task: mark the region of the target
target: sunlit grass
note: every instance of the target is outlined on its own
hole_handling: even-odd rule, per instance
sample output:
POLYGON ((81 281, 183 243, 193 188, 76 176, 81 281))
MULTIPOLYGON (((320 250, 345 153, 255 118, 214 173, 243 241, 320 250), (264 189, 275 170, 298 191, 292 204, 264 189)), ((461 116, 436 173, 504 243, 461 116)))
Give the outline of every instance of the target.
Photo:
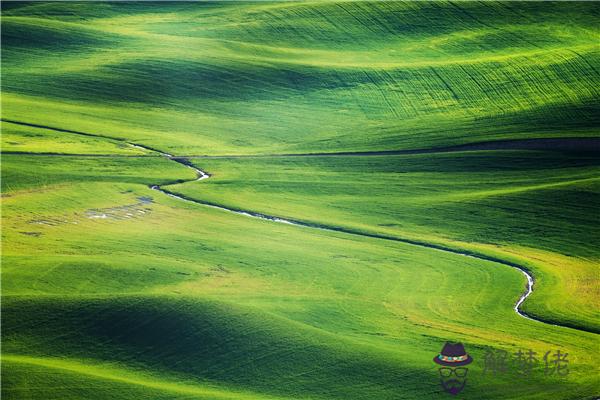
POLYGON ((149 187, 155 185, 215 204, 360 231, 379 233, 491 256, 526 267, 536 278, 534 292, 522 309, 545 320, 593 331, 598 330, 598 153, 553 151, 495 151, 367 157, 310 157, 191 159, 212 177, 194 183, 195 173, 180 163, 127 144, 138 143, 176 155, 222 155, 420 149, 500 139, 598 137, 598 6, 594 3, 247 2, 243 3, 3 3, 2 8, 2 118, 93 135, 89 136, 2 122, 2 398, 13 399, 409 399, 438 398, 441 391, 433 358, 446 340, 463 341, 474 358, 463 399, 591 399, 598 393, 595 372, 597 334, 525 319, 512 309, 526 286, 523 273, 507 265, 406 243, 260 220, 176 199, 149 187), (485 348, 545 351, 560 349, 569 353, 570 376, 546 377, 541 363, 525 383, 507 376, 483 376, 485 348), (9 153, 64 153, 59 156, 9 153))

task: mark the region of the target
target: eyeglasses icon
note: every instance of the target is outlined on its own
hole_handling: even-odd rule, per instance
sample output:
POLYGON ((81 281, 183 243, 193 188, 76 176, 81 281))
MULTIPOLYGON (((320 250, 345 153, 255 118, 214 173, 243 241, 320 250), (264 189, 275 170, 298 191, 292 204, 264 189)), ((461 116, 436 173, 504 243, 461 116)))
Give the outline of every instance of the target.
POLYGON ((443 368, 439 368, 439 372, 442 377, 449 377, 453 375, 454 374, 458 377, 464 377, 467 375, 468 369, 466 368, 461 367, 455 368, 451 368, 441 367, 443 368))

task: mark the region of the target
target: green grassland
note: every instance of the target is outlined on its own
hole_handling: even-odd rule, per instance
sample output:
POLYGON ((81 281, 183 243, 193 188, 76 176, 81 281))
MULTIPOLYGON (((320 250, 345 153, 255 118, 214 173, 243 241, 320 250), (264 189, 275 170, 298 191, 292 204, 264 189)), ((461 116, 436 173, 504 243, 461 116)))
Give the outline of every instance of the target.
MULTIPOLYGON (((172 199, 137 182, 143 177, 149 183, 161 181, 165 167, 150 171, 135 165, 119 167, 122 176, 103 182, 101 169, 92 184, 88 175, 61 175, 59 165, 66 169, 74 164, 70 157, 57 157, 38 163, 28 160, 44 181, 57 182, 54 186, 9 190, 4 200, 3 351, 6 357, 4 394, 10 398, 48 398, 47 387, 59 398, 105 398, 107 392, 126 386, 123 396, 159 397, 238 398, 238 391, 252 398, 385 398, 434 396, 439 389, 430 356, 445 339, 469 341, 472 353, 481 360, 486 346, 510 349, 532 348, 542 354, 548 347, 569 349, 573 362, 570 380, 538 379, 513 388, 511 395, 533 399, 550 386, 559 397, 584 397, 594 391, 593 356, 587 352, 596 344, 596 335, 527 320, 514 313, 511 306, 522 290, 523 278, 518 271, 498 264, 399 243, 271 223, 172 199), (93 218, 102 212, 109 218, 93 218)), ((484 391, 492 398, 503 398, 508 379, 481 379, 481 363, 473 367, 474 381, 467 398, 479 398, 484 391)), ((3 156, 5 165, 20 164, 22 155, 3 156)), ((115 164, 115 160, 97 159, 98 168, 115 164)), ((185 178, 189 170, 181 167, 178 177, 185 178)))
POLYGON ((596 135, 598 123, 598 6, 594 3, 553 4, 461 3, 260 3, 183 5, 105 4, 90 6, 79 4, 33 3, 3 10, 3 116, 7 118, 53 126, 69 124, 70 129, 127 137, 176 154, 210 154, 417 148, 501 138, 596 135))
POLYGON ((1 144, 3 153, 52 153, 107 154, 140 155, 149 153, 138 148, 126 145, 119 141, 111 141, 100 138, 92 137, 83 137, 80 135, 76 137, 71 133, 62 132, 53 130, 34 127, 17 125, 12 123, 0 122, 2 133, 1 144))
POLYGON ((436 243, 491 254, 517 261, 533 270, 540 287, 525 307, 527 312, 600 332, 600 317, 595 282, 598 275, 597 262, 600 256, 596 243, 587 239, 600 237, 598 205, 600 201, 599 156, 596 152, 582 153, 544 151, 479 151, 470 152, 362 157, 302 157, 194 159, 194 163, 214 175, 209 181, 172 185, 168 190, 190 197, 233 208, 251 210, 286 218, 436 243))
POLYGON ((593 399, 600 393, 597 377, 599 225, 600 166, 597 150, 495 150, 393 155, 316 157, 264 156, 270 154, 424 149, 501 139, 600 137, 599 4, 593 3, 302 2, 132 3, 3 2, 2 7, 2 398, 11 399, 444 399, 433 358, 446 340, 462 341, 474 358, 462 399, 593 399), (542 361, 528 378, 483 374, 485 353, 488 347, 510 351, 533 349, 540 360, 547 350, 569 352, 569 376, 545 376, 542 361), (167 196, 152 184, 202 202, 350 230, 363 235, 271 222, 167 196), (562 326, 526 319, 512 309, 527 284, 521 272, 504 264, 428 247, 427 243, 525 266, 535 278, 534 292, 521 307, 530 315, 562 326), (148 148, 179 155, 263 155, 258 157, 188 158, 212 177, 198 182, 193 170, 148 148), (370 233, 418 242, 422 245, 371 237, 370 233))

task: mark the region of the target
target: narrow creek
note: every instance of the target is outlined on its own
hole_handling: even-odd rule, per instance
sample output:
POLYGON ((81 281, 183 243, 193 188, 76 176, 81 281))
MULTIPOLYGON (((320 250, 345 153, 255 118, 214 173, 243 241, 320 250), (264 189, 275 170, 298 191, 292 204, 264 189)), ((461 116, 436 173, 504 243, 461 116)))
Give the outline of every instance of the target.
MULTIPOLYGON (((154 184, 148 186, 153 190, 160 192, 168 196, 179 200, 217 209, 249 217, 306 228, 318 229, 331 232, 337 232, 354 235, 398 242, 412 245, 492 262, 513 268, 521 272, 526 277, 526 284, 523 292, 513 308, 516 313, 526 319, 554 326, 569 328, 591 333, 598 333, 581 327, 562 324, 558 324, 535 317, 524 312, 521 307, 525 300, 533 293, 535 282, 533 277, 526 268, 518 264, 492 256, 453 248, 433 243, 370 232, 349 228, 292 219, 288 219, 266 214, 224 206, 217 204, 192 198, 169 191, 165 186, 181 183, 200 181, 210 178, 210 174, 198 168, 189 161, 187 157, 172 155, 151 147, 131 142, 123 138, 112 137, 65 129, 11 120, 1 118, 2 121, 14 124, 47 129, 91 137, 107 139, 123 143, 135 148, 142 149, 156 154, 193 170, 196 174, 196 178, 185 181, 175 181, 161 185, 154 184)), ((363 156, 371 153, 340 153, 340 155, 348 155, 363 156)), ((465 146, 457 146, 456 151, 466 151, 465 146)), ((422 153, 431 153, 433 149, 423 149, 422 153)), ((422 151, 419 150, 409 150, 411 155, 422 151)), ((443 152, 452 151, 452 148, 443 148, 443 152)), ((391 154, 400 152, 379 152, 382 154, 391 154)), ((309 156, 318 156, 318 154, 312 154, 309 156)))
MULTIPOLYGON (((523 312, 520 307, 523 303, 533 292, 534 280, 531 274, 524 268, 518 265, 496 258, 461 251, 439 245, 396 237, 382 234, 363 232, 342 227, 337 227, 291 219, 287 219, 271 215, 227 207, 220 205, 187 197, 170 191, 163 187, 171 184, 164 185, 149 185, 151 189, 158 191, 170 197, 180 200, 237 214, 269 221, 297 226, 323 230, 333 232, 337 232, 405 243, 417 246, 426 247, 430 249, 447 252, 459 255, 498 263, 518 270, 526 277, 526 288, 514 306, 514 311, 521 316, 530 320, 555 326, 560 326, 555 324, 537 319, 523 312)), ((184 158, 174 156, 164 153, 160 154, 171 160, 194 170, 197 176, 196 178, 185 182, 176 182, 181 183, 199 181, 210 178, 210 175, 204 171, 194 166, 184 158)), ((137 145, 139 148, 144 146, 137 145)))

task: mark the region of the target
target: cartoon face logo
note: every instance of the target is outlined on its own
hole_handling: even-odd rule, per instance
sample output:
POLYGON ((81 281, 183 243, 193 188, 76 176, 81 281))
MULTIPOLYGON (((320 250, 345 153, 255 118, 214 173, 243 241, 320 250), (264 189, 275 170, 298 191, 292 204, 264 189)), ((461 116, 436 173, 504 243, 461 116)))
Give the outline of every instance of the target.
POLYGON ((473 360, 471 356, 467 354, 462 343, 456 343, 446 342, 438 356, 434 357, 433 361, 442 367, 439 368, 440 379, 442 387, 445 391, 453 395, 460 393, 464 388, 466 384, 468 370, 465 366, 471 363, 473 360))

